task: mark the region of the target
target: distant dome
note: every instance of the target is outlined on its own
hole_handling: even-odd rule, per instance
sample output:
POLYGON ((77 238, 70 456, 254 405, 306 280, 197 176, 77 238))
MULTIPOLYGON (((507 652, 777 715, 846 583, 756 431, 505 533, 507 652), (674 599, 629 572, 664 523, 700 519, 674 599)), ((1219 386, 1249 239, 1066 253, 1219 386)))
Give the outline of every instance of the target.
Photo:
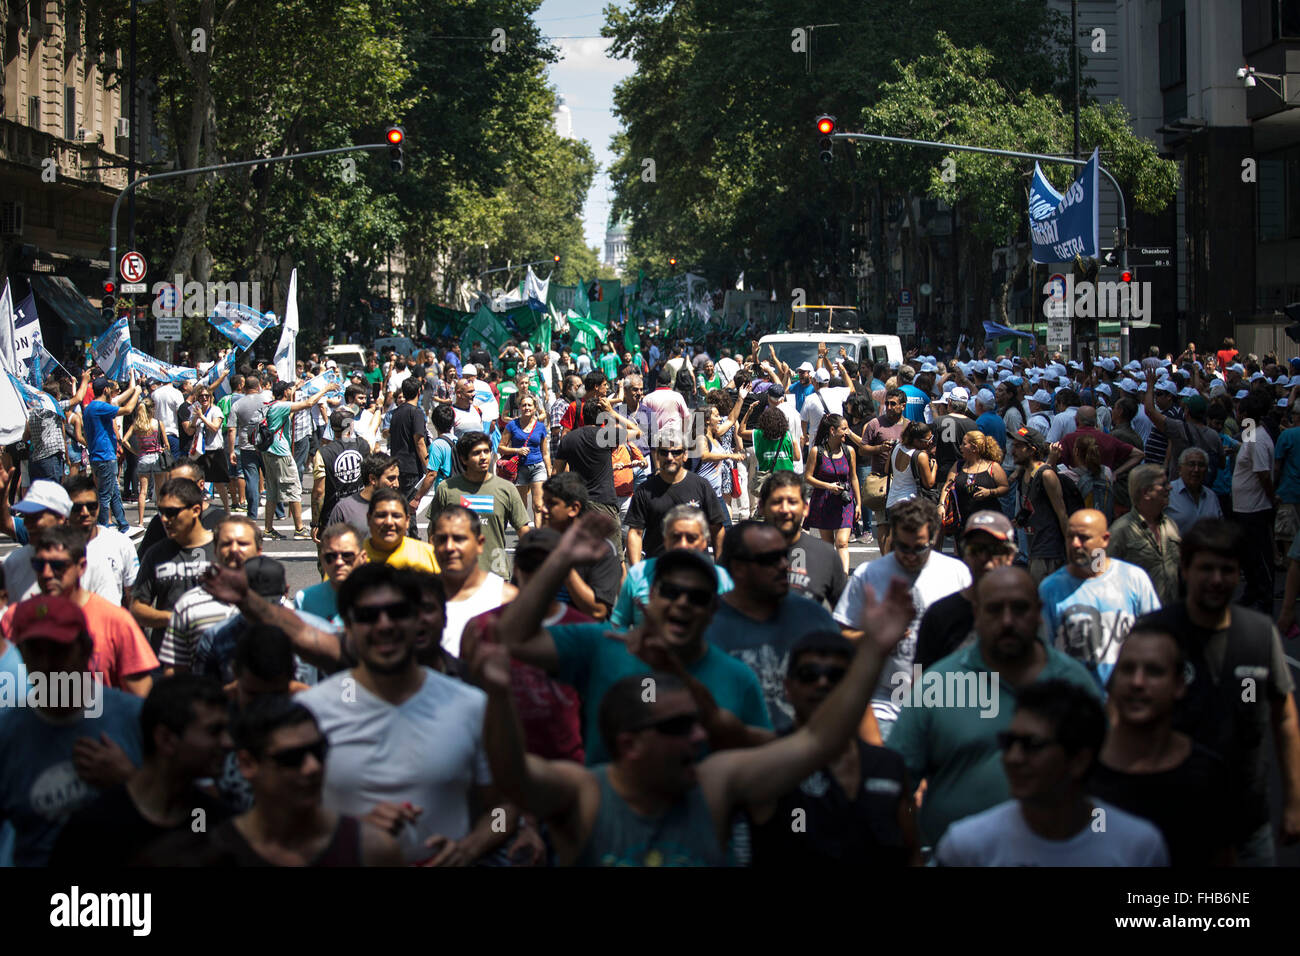
POLYGON ((623 238, 627 236, 630 226, 628 219, 624 216, 615 221, 611 218, 607 228, 606 239, 623 238))

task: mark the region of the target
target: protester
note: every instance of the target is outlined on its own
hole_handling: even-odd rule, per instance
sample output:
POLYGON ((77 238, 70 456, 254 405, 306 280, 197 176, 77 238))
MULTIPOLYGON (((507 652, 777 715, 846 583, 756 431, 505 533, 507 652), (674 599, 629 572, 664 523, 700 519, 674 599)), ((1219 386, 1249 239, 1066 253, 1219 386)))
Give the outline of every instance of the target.
POLYGON ((156 405, 154 398, 146 398, 138 403, 123 437, 123 444, 130 448, 136 459, 136 474, 139 485, 137 497, 137 522, 140 527, 145 527, 144 514, 149 488, 152 484, 156 500, 159 481, 166 481, 168 469, 163 467, 162 450, 167 449, 170 454, 165 426, 155 417, 156 405))
POLYGON ((441 580, 445 592, 442 646, 453 657, 460 657, 461 635, 467 621, 512 599, 515 595, 515 587, 499 576, 482 568, 478 560, 484 543, 480 520, 473 511, 458 505, 454 505, 442 510, 434 520, 431 535, 434 552, 441 570, 441 580))
POLYGON ((439 568, 433 549, 430 545, 410 537, 408 531, 410 518, 405 496, 399 489, 377 488, 371 495, 367 515, 367 537, 362 545, 368 562, 393 565, 398 568, 409 568, 437 573, 439 568))
POLYGON ((472 432, 459 437, 455 453, 463 471, 437 486, 430 514, 431 528, 439 512, 452 504, 466 507, 478 515, 483 528, 485 544, 479 560, 481 566, 503 578, 510 575, 505 546, 505 531, 507 521, 521 537, 532 530, 522 498, 513 484, 490 473, 492 446, 488 436, 481 432, 472 432))
POLYGON ((115 423, 116 418, 131 415, 141 394, 133 371, 128 389, 120 395, 118 384, 105 377, 96 378, 92 386, 94 398, 83 410, 84 425, 91 466, 99 494, 100 504, 99 524, 107 525, 111 517, 119 531, 125 532, 130 528, 125 515, 118 480, 119 445, 115 423))
MULTIPOLYGON (((204 499, 204 509, 200 516, 200 522, 203 527, 214 532, 216 528, 227 515, 225 510, 208 502, 203 492, 203 477, 201 467, 193 458, 178 458, 169 474, 169 479, 183 478, 195 483, 204 499)), ((157 512, 152 518, 136 548, 137 556, 142 558, 152 546, 166 539, 167 533, 161 512, 157 512)), ((161 485, 155 497, 160 499, 161 485)))
POLYGON ((849 426, 840 414, 828 413, 822 417, 809 451, 808 468, 803 478, 812 489, 806 522, 809 528, 818 529, 823 540, 834 545, 846 574, 849 570, 849 539, 853 523, 862 519, 861 493, 858 483, 855 452, 847 438, 849 426))
MULTIPOLYGON (((620 596, 620 587, 623 581, 623 569, 618 548, 611 542, 609 552, 596 562, 575 567, 557 593, 557 600, 573 607, 592 620, 611 620, 611 612, 620 596)), ((540 516, 542 525, 562 534, 575 521, 588 511, 588 493, 585 483, 574 473, 565 472, 550 477, 543 486, 543 509, 540 516)), ((701 540, 707 541, 707 526, 701 540)), ((627 627, 628 623, 622 622, 618 626, 627 627)))
POLYGON ((337 523, 328 525, 320 534, 320 560, 326 580, 297 592, 294 601, 295 607, 325 621, 337 623, 337 592, 342 583, 351 572, 368 560, 362 544, 364 537, 350 524, 337 523))
POLYGON ((550 445, 546 426, 538 417, 538 400, 531 395, 523 395, 518 402, 519 416, 507 423, 507 440, 498 445, 498 452, 502 457, 517 456, 515 483, 521 497, 527 503, 531 500, 535 524, 539 524, 542 507, 542 486, 552 472, 550 445))
POLYGON ((289 433, 291 416, 325 401, 338 386, 333 385, 310 398, 300 401, 294 401, 296 387, 293 383, 280 381, 271 388, 274 400, 265 410, 265 425, 274 438, 262 453, 262 462, 267 482, 264 538, 282 540, 286 537, 271 525, 278 505, 286 505, 295 527, 294 538, 311 538, 311 532, 303 525, 299 471, 289 433))
POLYGON ((1164 510, 1165 515, 1173 521, 1180 537, 1201 519, 1223 517, 1217 495, 1206 484, 1208 469, 1208 457, 1205 451, 1197 447, 1187 447, 1179 457, 1179 477, 1170 484, 1169 501, 1164 510))
POLYGON ((760 515, 763 521, 777 529, 785 539, 789 550, 789 587, 797 593, 834 608, 844 590, 848 576, 836 551, 826 542, 802 529, 807 508, 802 493, 802 479, 789 471, 775 472, 764 484, 760 497, 760 515))
POLYGON ((1179 552, 1181 537, 1178 527, 1166 513, 1171 497, 1170 484, 1163 471, 1154 466, 1143 465, 1133 469, 1129 477, 1130 496, 1134 507, 1110 526, 1109 555, 1137 566, 1146 572, 1162 605, 1175 604, 1179 595, 1179 552))
POLYGON ((196 585, 204 569, 215 560, 215 536, 200 521, 202 495, 196 483, 187 478, 171 478, 160 490, 158 511, 168 537, 146 551, 142 558, 134 589, 131 609, 141 627, 149 629, 150 643, 156 652, 160 649, 174 609, 181 596, 196 585))
POLYGON ((708 518, 714 552, 720 554, 726 515, 720 501, 706 481, 686 468, 687 446, 683 433, 674 429, 663 429, 654 436, 655 474, 634 492, 627 516, 627 558, 629 566, 637 564, 643 557, 656 557, 665 550, 662 532, 664 516, 676 505, 687 504, 704 510, 708 518))

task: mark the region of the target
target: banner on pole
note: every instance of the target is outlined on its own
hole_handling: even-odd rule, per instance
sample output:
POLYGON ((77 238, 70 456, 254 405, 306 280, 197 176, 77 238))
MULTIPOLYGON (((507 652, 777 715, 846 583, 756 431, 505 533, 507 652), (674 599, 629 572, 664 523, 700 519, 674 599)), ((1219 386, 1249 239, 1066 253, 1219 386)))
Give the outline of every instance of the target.
POLYGON ((1100 252, 1098 237, 1098 150, 1094 149, 1093 154, 1064 195, 1056 190, 1036 162, 1029 195, 1029 215, 1034 263, 1063 262, 1073 260, 1076 256, 1097 258, 1100 252))

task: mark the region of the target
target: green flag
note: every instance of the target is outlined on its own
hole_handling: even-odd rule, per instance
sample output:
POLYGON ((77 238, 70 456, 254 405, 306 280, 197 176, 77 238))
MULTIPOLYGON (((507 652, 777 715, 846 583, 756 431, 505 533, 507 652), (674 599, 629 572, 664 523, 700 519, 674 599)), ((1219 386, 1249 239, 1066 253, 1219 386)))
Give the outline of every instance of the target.
POLYGON ((574 346, 585 346, 590 352, 595 352, 599 343, 603 343, 608 335, 607 331, 603 326, 587 317, 579 315, 571 310, 567 316, 571 331, 574 346))
POLYGON ((590 316, 591 306, 587 292, 587 284, 579 280, 576 290, 574 300, 571 311, 582 317, 586 317, 590 316))
POLYGON ((547 312, 539 315, 538 324, 533 336, 533 343, 535 350, 539 355, 539 364, 545 364, 545 360, 551 349, 552 339, 552 333, 556 317, 554 306, 548 306, 547 312))
POLYGON ((629 314, 625 323, 623 343, 626 350, 635 353, 640 352, 640 339, 637 331, 635 318, 629 314))
POLYGON ((498 353, 512 333, 499 316, 482 304, 465 328, 461 336, 462 349, 467 352, 472 348, 475 341, 481 341, 490 348, 493 354, 498 353))

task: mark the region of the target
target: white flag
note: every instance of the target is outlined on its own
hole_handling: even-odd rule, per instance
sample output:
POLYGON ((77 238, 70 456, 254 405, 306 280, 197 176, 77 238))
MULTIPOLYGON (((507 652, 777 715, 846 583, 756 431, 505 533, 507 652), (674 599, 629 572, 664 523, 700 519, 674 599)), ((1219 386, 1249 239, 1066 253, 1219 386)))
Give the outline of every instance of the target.
POLYGON ((291 273, 283 327, 280 340, 275 355, 274 362, 280 380, 290 382, 296 381, 296 338, 299 324, 298 309, 296 299, 296 267, 291 273))
POLYGON ((20 371, 15 348, 15 318, 11 290, 7 279, 0 294, 0 369, 18 376, 20 371))

